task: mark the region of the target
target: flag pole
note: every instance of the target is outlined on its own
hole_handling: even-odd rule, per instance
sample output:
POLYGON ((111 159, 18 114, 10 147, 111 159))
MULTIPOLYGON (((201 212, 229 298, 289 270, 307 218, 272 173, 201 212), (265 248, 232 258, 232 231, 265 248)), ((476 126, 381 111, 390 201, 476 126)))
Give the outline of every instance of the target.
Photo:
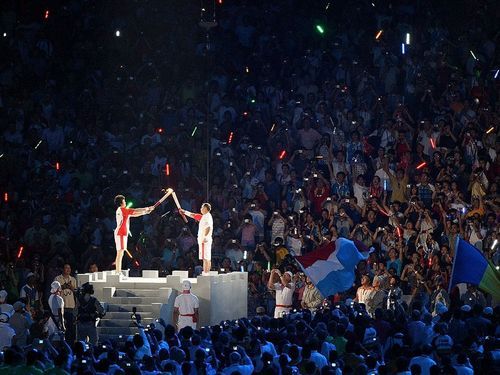
POLYGON ((455 247, 456 251, 454 253, 454 257, 453 261, 452 268, 449 285, 448 288, 448 292, 449 296, 451 294, 452 284, 454 273, 456 260, 459 247, 458 245, 459 243, 460 238, 458 234, 457 233, 457 238, 455 242, 455 247))

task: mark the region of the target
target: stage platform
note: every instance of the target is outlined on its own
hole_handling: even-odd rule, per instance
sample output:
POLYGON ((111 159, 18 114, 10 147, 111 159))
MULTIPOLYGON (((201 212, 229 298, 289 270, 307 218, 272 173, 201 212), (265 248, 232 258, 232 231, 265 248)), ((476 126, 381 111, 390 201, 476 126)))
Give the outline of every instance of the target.
POLYGON ((131 317, 134 306, 141 316, 144 325, 151 323, 160 317, 164 319, 167 324, 172 323, 173 306, 175 298, 182 290, 181 283, 185 280, 190 280, 192 284, 192 293, 199 298, 200 306, 198 327, 217 324, 223 320, 232 320, 247 316, 248 273, 244 272, 236 272, 223 274, 213 271, 208 275, 195 278, 188 278, 188 271, 174 271, 172 275, 158 277, 158 271, 150 270, 142 270, 142 277, 128 277, 128 271, 124 271, 119 275, 115 275, 113 271, 107 271, 77 275, 78 285, 89 282, 94 286, 95 296, 105 307, 106 315, 100 322, 98 328, 100 340, 108 338, 117 338, 135 333, 137 329, 132 322, 131 317))

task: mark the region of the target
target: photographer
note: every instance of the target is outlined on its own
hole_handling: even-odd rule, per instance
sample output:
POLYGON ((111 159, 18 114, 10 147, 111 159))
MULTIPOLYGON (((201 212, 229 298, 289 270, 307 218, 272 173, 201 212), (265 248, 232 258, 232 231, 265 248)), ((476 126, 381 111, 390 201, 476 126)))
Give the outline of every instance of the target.
POLYGON ((67 341, 71 343, 74 341, 75 337, 74 315, 75 303, 75 299, 73 291, 75 290, 77 286, 76 279, 71 276, 71 265, 67 263, 63 265, 63 270, 62 274, 56 277, 54 281, 58 281, 61 285, 61 296, 64 301, 64 316, 66 328, 66 332, 65 336, 67 341))
POLYGON ((87 282, 82 285, 77 295, 77 328, 78 340, 85 340, 88 336, 90 344, 96 345, 98 341, 96 325, 96 320, 104 316, 104 310, 99 301, 93 296, 94 292, 93 286, 87 282))

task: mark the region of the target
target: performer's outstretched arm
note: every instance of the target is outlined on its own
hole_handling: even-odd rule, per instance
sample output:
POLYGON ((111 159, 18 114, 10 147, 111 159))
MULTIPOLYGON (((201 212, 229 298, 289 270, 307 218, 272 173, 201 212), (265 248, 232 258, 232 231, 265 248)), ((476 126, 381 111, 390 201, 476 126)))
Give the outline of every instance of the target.
POLYGON ((131 217, 139 217, 150 213, 154 210, 154 206, 148 206, 150 207, 140 208, 136 208, 132 209, 131 217))
POLYGON ((181 208, 179 208, 179 212, 182 214, 183 213, 184 215, 194 219, 194 220, 199 221, 201 220, 202 216, 202 215, 197 213, 193 213, 189 211, 185 210, 181 208))

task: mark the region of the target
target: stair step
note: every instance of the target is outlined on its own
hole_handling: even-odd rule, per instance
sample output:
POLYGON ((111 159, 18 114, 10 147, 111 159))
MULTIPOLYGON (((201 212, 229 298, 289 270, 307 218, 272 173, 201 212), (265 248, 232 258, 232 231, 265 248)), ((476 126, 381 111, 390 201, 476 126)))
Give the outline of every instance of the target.
MULTIPOLYGON (((130 318, 126 319, 102 319, 99 324, 102 327, 121 327, 136 326, 130 318)), ((155 323, 156 318, 150 317, 142 317, 142 315, 143 314, 137 313, 141 315, 141 321, 143 325, 146 325, 151 323, 155 323)))
POLYGON ((159 290, 157 289, 117 289, 116 288, 114 297, 155 297, 159 298, 160 294, 159 290))
MULTIPOLYGON (((118 312, 114 311, 116 312, 107 312, 105 317, 104 320, 109 319, 130 319, 131 316, 131 312, 126 311, 122 311, 118 312)), ((144 311, 137 311, 142 317, 143 319, 156 317, 154 316, 158 315, 152 312, 144 311)))
POLYGON ((139 332, 139 329, 136 327, 103 327, 99 326, 97 328, 99 335, 99 339, 100 341, 104 339, 109 335, 113 335, 117 336, 121 335, 123 336, 134 335, 134 334, 139 332))
POLYGON ((104 301, 110 304, 134 305, 138 305, 139 304, 143 305, 155 303, 166 303, 166 298, 162 298, 162 297, 157 296, 155 297, 113 297, 107 301, 104 301))
POLYGON ((133 312, 133 308, 136 307, 138 313, 139 312, 152 313, 156 311, 153 305, 149 304, 117 304, 112 302, 107 305, 107 311, 110 312, 127 312, 131 313, 133 312))

